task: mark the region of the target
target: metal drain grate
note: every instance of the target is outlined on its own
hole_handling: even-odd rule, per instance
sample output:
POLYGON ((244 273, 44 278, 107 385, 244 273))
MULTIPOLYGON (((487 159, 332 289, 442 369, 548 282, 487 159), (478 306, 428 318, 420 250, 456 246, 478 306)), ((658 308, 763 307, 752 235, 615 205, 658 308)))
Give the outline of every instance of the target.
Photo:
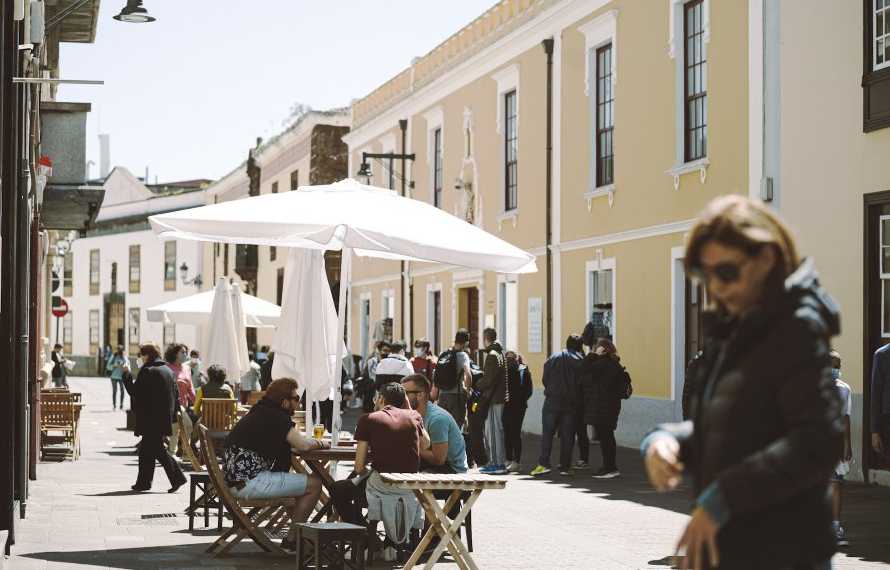
POLYGON ((163 517, 137 518, 117 518, 116 521, 118 526, 178 526, 175 518, 165 516, 163 517))
POLYGON ((178 516, 185 516, 178 513, 164 513, 162 514, 153 514, 141 515, 142 520, 143 519, 169 518, 174 518, 178 516))

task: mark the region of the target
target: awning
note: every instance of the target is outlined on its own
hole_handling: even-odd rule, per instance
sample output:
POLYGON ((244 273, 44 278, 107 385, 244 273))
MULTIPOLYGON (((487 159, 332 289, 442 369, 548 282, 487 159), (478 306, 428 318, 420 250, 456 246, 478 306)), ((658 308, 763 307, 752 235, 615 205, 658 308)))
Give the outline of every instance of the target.
POLYGON ((105 189, 100 186, 80 185, 48 184, 44 190, 43 201, 40 211, 40 220, 42 228, 52 230, 87 230, 94 226, 101 206, 104 199, 105 189))

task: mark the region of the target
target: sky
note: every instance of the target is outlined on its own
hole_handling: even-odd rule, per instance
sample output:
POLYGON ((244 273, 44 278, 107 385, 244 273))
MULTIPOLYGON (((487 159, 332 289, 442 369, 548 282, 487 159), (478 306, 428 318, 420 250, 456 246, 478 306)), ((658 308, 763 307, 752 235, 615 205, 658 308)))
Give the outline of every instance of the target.
POLYGON ((150 183, 204 178, 217 179, 239 166, 258 137, 269 138, 282 130, 282 124, 295 102, 320 110, 349 105, 350 101, 365 96, 409 66, 413 57, 422 56, 494 5, 496 0, 265 0, 143 0, 143 4, 157 21, 135 25, 114 20, 126 0, 102 0, 94 44, 60 44, 60 78, 104 80, 104 86, 60 85, 56 100, 92 103, 87 122, 87 157, 91 179, 99 176, 99 133, 109 134, 111 166, 124 166, 141 178, 148 167, 150 183))

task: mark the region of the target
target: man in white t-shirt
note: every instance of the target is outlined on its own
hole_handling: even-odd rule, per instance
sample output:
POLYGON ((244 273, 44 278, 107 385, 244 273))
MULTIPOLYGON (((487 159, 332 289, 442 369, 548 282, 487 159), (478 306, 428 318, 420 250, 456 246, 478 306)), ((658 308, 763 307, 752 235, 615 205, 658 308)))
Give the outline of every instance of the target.
POLYGON ((378 390, 385 384, 392 382, 398 383, 406 376, 414 374, 413 367, 405 355, 407 344, 402 340, 391 343, 392 352, 387 357, 382 359, 377 365, 376 370, 375 384, 378 390))
POLYGON ((848 547, 850 543, 845 536, 844 529, 840 526, 840 521, 843 499, 843 487, 844 477, 849 471, 848 463, 852 457, 850 415, 851 411, 851 387, 841 380, 841 356, 835 349, 830 352, 832 367, 832 371, 842 403, 842 415, 845 431, 845 438, 844 453, 831 475, 830 480, 830 487, 832 499, 833 525, 839 547, 848 547))

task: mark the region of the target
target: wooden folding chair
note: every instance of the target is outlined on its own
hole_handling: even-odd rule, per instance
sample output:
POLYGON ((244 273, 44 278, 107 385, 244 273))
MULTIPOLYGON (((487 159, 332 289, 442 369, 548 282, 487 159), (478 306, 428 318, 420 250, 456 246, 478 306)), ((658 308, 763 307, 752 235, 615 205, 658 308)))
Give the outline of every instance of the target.
POLYGON ((252 391, 249 395, 247 400, 246 405, 251 406, 259 402, 264 396, 266 392, 264 391, 252 391))
POLYGON ((194 472, 189 474, 190 482, 190 503, 184 512, 189 518, 189 530, 194 530, 194 519, 199 509, 204 509, 205 527, 209 525, 209 512, 211 508, 217 508, 218 528, 222 531, 222 506, 217 497, 215 489, 211 483, 209 475, 198 459, 192 448, 184 426, 182 415, 178 416, 180 444, 194 472))
POLYGON ((69 394, 54 393, 41 395, 41 446, 40 451, 42 459, 48 455, 61 455, 66 458, 77 459, 79 452, 77 424, 79 413, 79 408, 69 394))
POLYGON ((273 532, 261 526, 281 508, 285 507, 292 513, 295 506, 295 498, 257 499, 237 499, 233 497, 223 475, 218 461, 212 450, 212 444, 210 440, 210 432, 204 425, 198 425, 205 463, 211 482, 225 508, 231 515, 234 525, 208 547, 205 552, 213 552, 218 549, 213 556, 221 556, 246 537, 250 538, 265 551, 284 556, 290 554, 281 548, 279 543, 272 540, 283 538, 282 533, 273 532))
POLYGON ((225 439, 228 435, 236 421, 236 413, 237 403, 234 399, 224 398, 207 398, 201 400, 201 414, 200 423, 206 427, 209 432, 211 445, 213 446, 209 449, 221 450, 225 439))

